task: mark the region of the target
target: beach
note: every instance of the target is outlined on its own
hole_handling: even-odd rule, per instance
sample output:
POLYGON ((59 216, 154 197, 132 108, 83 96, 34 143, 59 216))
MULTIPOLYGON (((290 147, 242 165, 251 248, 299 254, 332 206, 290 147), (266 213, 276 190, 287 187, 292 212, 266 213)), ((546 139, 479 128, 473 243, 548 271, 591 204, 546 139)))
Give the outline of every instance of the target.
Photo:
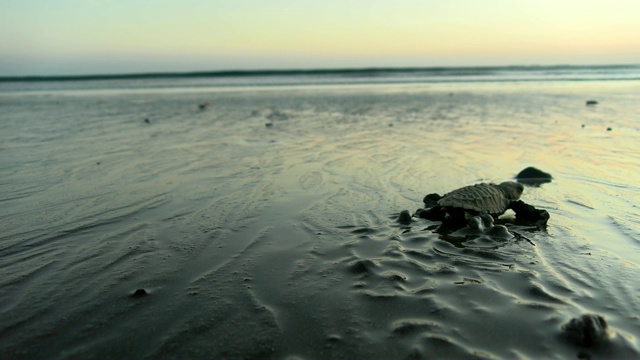
POLYGON ((476 74, 448 74, 436 82, 402 73, 363 78, 350 73, 329 81, 318 75, 279 74, 266 80, 264 74, 214 79, 134 79, 0 83, 0 271, 0 358, 276 358, 299 359, 356 358, 594 358, 640 358, 640 211, 640 121, 640 79, 598 78, 598 72, 586 70, 565 75, 521 71, 479 82, 476 74), (550 173, 554 180, 539 186, 526 186, 521 200, 551 214, 546 227, 506 225, 521 236, 509 239, 446 236, 435 231, 439 223, 414 217, 408 225, 396 221, 401 210, 417 211, 427 193, 443 194, 468 184, 508 181, 529 165, 550 173), (592 347, 574 343, 563 330, 565 323, 584 314, 600 314, 610 327, 605 341, 592 347))

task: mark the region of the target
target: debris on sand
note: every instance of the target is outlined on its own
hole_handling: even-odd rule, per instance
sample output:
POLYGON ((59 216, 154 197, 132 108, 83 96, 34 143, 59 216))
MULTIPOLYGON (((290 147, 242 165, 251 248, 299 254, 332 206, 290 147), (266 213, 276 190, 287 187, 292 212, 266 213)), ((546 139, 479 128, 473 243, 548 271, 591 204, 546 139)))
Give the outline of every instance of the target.
POLYGON ((137 289, 131 294, 132 299, 133 298, 139 298, 144 297, 148 295, 148 293, 145 289, 141 288, 137 289))
POLYGON ((537 186, 542 184, 551 182, 552 178, 552 175, 534 167, 527 167, 518 173, 515 178, 518 182, 523 184, 537 186))

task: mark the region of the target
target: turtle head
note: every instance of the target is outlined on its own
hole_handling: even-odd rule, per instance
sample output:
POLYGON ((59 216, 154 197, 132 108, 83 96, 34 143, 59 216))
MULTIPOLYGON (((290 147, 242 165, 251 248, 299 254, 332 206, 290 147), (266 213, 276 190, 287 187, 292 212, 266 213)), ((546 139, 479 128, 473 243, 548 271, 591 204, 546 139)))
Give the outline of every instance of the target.
POLYGON ((508 200, 514 201, 518 200, 522 194, 524 189, 523 185, 519 183, 511 181, 502 182, 499 186, 503 191, 508 200))

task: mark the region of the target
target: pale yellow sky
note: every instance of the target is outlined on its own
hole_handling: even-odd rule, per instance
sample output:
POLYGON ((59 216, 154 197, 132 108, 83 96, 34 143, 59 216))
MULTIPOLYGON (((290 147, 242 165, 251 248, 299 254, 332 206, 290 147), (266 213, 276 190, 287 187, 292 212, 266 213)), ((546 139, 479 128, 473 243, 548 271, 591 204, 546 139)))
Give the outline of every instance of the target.
POLYGON ((82 73, 95 73, 240 69, 396 66, 465 66, 482 65, 640 63, 640 0, 340 0, 218 0, 214 1, 194 0, 167 1, 161 0, 0 0, 0 75, 82 73))

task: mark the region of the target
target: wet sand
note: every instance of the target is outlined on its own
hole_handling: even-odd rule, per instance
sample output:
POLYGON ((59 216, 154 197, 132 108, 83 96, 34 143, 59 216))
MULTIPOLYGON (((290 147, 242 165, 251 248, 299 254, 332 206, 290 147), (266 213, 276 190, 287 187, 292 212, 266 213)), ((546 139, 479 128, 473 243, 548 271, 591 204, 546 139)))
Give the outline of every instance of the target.
POLYGON ((640 204, 640 130, 637 117, 640 85, 632 83, 542 83, 281 87, 208 91, 102 91, 1 94, 3 130, 0 139, 0 358, 510 358, 640 358, 639 340, 640 204), (456 237, 434 233, 437 223, 419 218, 404 226, 395 221, 401 209, 416 210, 427 193, 443 193, 472 183, 507 181, 529 165, 551 173, 555 180, 539 187, 526 187, 521 200, 551 213, 547 229, 510 226, 525 237, 507 240, 484 236, 456 237), (589 348, 572 343, 562 331, 562 324, 587 312, 605 317, 612 335, 603 345, 589 348), (599 100, 596 106, 584 105, 591 98, 599 100), (144 289, 147 295, 133 296, 137 289, 144 289))

